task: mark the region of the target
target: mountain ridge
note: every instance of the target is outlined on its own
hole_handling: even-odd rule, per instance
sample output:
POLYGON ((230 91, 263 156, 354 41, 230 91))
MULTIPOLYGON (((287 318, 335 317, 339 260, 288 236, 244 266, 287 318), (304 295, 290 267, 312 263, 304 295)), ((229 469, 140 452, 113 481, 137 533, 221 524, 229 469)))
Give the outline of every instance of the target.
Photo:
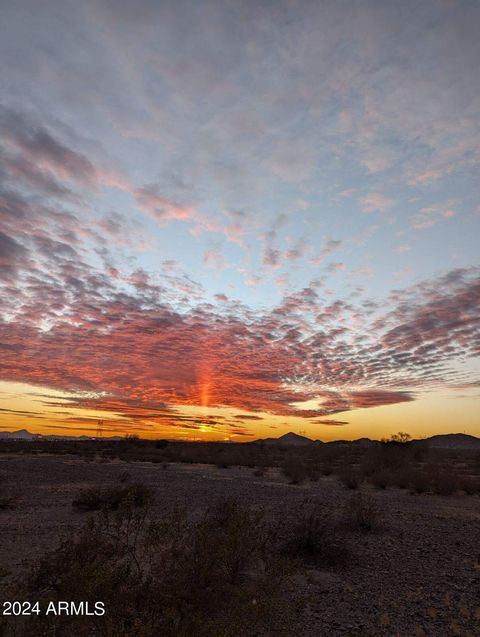
MULTIPOLYGON (((36 434, 31 432, 26 429, 18 429, 20 430, 8 431, 0 431, 0 440, 22 440, 26 441, 43 440, 62 440, 83 441, 96 440, 97 436, 85 436, 87 435, 73 436, 52 434, 43 435, 45 434, 36 434)), ((102 437, 101 440, 120 440, 123 438, 119 436, 114 436, 110 437, 102 437)))
MULTIPOLYGON (((315 440, 293 432, 289 432, 277 438, 271 437, 252 441, 253 444, 262 444, 284 446, 333 445, 357 445, 366 446, 380 442, 365 437, 354 440, 337 440, 326 442, 315 440)), ((427 438, 415 439, 410 442, 437 448, 452 449, 480 449, 480 437, 462 433, 450 433, 448 434, 437 434, 427 438)), ((10 431, 0 431, 0 440, 34 441, 45 440, 57 440, 88 441, 97 440, 97 436, 88 436, 84 435, 74 436, 51 434, 36 434, 24 429, 10 431)), ((102 437, 101 440, 108 441, 122 440, 122 436, 113 436, 109 437, 102 437)))
MULTIPOLYGON (((418 439, 414 439, 410 442, 421 445, 426 444, 432 447, 446 448, 480 449, 480 438, 472 435, 461 433, 451 433, 447 434, 437 434, 427 438, 418 439)), ((354 440, 337 440, 326 442, 320 440, 316 440, 290 432, 277 438, 257 439, 255 443, 267 444, 283 446, 288 445, 304 446, 309 444, 352 445, 361 445, 365 446, 381 442, 364 437, 354 440)))

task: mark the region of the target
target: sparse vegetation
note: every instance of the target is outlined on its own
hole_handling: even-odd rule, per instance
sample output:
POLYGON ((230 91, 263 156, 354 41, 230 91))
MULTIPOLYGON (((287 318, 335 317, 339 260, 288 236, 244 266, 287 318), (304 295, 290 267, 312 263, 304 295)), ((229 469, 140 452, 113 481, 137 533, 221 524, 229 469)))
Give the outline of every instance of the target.
POLYGON ((127 482, 131 480, 131 473, 127 471, 123 471, 119 474, 118 478, 119 482, 123 483, 127 482))
POLYGON ((392 472, 387 469, 383 469, 373 473, 370 477, 370 481, 372 485, 379 489, 386 489, 390 485, 391 485, 393 481, 393 477, 392 472))
POLYGON ((358 489, 360 478, 358 471, 351 467, 344 467, 341 472, 339 476, 340 480, 345 487, 350 490, 358 489))
MULTIPOLYGON (((13 593, 24 599, 94 601, 96 597, 107 603, 108 617, 45 617, 14 620, 14 626, 0 627, 2 637, 92 636, 121 637, 192 637, 283 634, 276 631, 279 608, 285 635, 297 633, 292 606, 297 589, 308 607, 308 587, 325 586, 366 576, 365 561, 378 559, 381 587, 389 587, 387 575, 403 549, 408 556, 404 570, 414 580, 418 560, 431 560, 446 525, 435 522, 438 509, 450 520, 452 538, 459 534, 463 546, 470 546, 463 524, 454 517, 463 508, 461 502, 452 507, 445 497, 475 496, 465 507, 478 507, 479 478, 475 454, 436 450, 416 454, 414 443, 387 442, 363 447, 262 448, 258 446, 212 446, 168 443, 160 448, 137 440, 128 449, 124 440, 117 443, 130 460, 149 456, 152 465, 111 463, 107 445, 95 463, 87 464, 66 459, 23 456, 19 464, 45 467, 39 474, 39 520, 45 504, 58 497, 67 514, 59 513, 61 523, 84 524, 76 533, 66 535, 60 547, 43 555, 30 577, 23 574, 13 593), (49 477, 55 465, 74 466, 82 483, 103 485, 82 490, 74 497, 73 508, 93 514, 91 520, 68 511, 72 498, 59 483, 66 476, 63 468, 55 479, 49 477), (162 464, 178 461, 179 456, 186 462, 213 460, 209 468, 170 466, 171 480, 163 474, 162 464), (415 515, 419 509, 432 512, 433 531, 419 527, 415 515), (242 484, 266 507, 265 512, 246 504, 242 484), (211 494, 236 493, 240 500, 227 500, 210 507, 211 494), (157 503, 161 516, 154 515, 152 485, 162 494, 157 503), (395 491, 399 486, 424 495, 417 499, 395 491), (277 477, 283 471, 290 481, 304 486, 290 487, 277 477), (232 468, 224 473, 215 469, 221 459, 232 468), (171 513, 179 502, 185 502, 186 511, 171 513), (324 479, 324 467, 331 468, 334 478, 324 479), (270 480, 254 480, 251 474, 260 477, 268 470, 270 480), (299 506, 304 493, 311 493, 311 501, 299 506), (237 461, 252 470, 236 470, 237 461), (350 479, 356 484, 351 492, 348 487, 350 479), (425 545, 415 544, 426 535, 425 545), (372 539, 367 534, 382 530, 372 539)), ((17 506, 21 517, 36 504, 22 493, 17 506)), ((16 532, 15 512, 1 516, 10 526, 10 543, 16 532)), ((3 595, 17 565, 0 580, 3 595)), ((10 485, 15 465, 10 464, 7 475, 10 485)), ((313 602, 318 613, 322 596, 313 602)), ((447 550, 456 551, 454 540, 447 550)))
POLYGON ((373 531, 379 528, 380 520, 380 509, 375 499, 370 495, 360 491, 351 497, 345 507, 343 520, 348 530, 354 531, 369 532, 373 531))
MULTIPOLYGON (((261 472, 271 468, 280 469, 291 484, 299 485, 308 481, 315 482, 329 475, 336 475, 346 488, 355 490, 365 479, 381 490, 395 487, 428 494, 453 495, 461 492, 470 495, 477 493, 480 479, 480 469, 476 450, 457 451, 446 449, 430 449, 424 441, 411 441, 408 434, 400 432, 387 440, 362 446, 334 443, 326 445, 282 446, 249 443, 239 444, 193 442, 189 443, 162 440, 154 441, 133 438, 76 442, 66 440, 32 441, 0 441, 0 453, 75 454, 82 457, 88 462, 95 460, 105 462, 118 459, 128 462, 153 462, 160 469, 166 469, 170 463, 210 464, 223 469, 238 466, 244 466, 258 469, 257 477, 261 477, 261 472)), ((123 471, 117 480, 122 484, 129 482, 128 471, 123 471)), ((95 510, 93 493, 92 502, 87 507, 95 510)))
POLYGON ((293 456, 287 456, 282 465, 282 469, 285 476, 289 479, 291 484, 297 485, 302 483, 306 480, 307 476, 307 472, 305 467, 303 463, 300 458, 293 456))
POLYGON ((14 508, 15 504, 15 498, 9 493, 7 491, 3 486, 2 482, 4 481, 0 475, 0 511, 14 508))
POLYGON ((0 511, 14 508, 15 504, 15 498, 12 497, 4 494, 0 493, 0 511))
POLYGON ((118 510, 105 509, 41 560, 29 578, 17 589, 26 599, 88 601, 93 609, 96 600, 103 600, 108 611, 104 616, 59 617, 42 615, 28 618, 28 623, 14 618, 14 635, 46 637, 54 634, 58 637, 101 635, 105 637, 209 637, 213 635, 234 635, 256 634, 269 635, 278 609, 282 583, 286 572, 283 560, 271 548, 268 528, 261 513, 231 500, 221 502, 207 509, 202 516, 194 521, 179 512, 160 520, 152 519, 149 503, 135 506, 133 500, 126 500, 118 510))
POLYGON ((429 480, 425 472, 417 469, 412 472, 410 479, 410 484, 412 493, 421 494, 427 492, 429 488, 429 480))
POLYGON ((93 487, 81 490, 77 495, 72 502, 72 506, 79 511, 97 511, 103 509, 116 510, 126 504, 130 504, 135 507, 143 507, 149 505, 153 497, 153 491, 141 483, 132 483, 126 486, 102 489, 93 487))
POLYGON ((290 535, 283 547, 283 552, 291 557, 298 558, 304 561, 313 563, 318 566, 332 566, 346 563, 348 552, 345 538, 340 526, 335 519, 331 510, 323 508, 316 504, 306 502, 300 512, 298 521, 294 525, 290 535))

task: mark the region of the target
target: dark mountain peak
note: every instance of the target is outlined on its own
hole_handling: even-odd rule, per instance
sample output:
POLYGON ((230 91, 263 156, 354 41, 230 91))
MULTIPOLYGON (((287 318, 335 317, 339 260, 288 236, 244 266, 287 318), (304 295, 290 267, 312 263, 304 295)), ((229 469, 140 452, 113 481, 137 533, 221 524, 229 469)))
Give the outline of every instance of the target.
POLYGON ((313 444, 315 441, 307 437, 297 434, 293 432, 289 432, 277 438, 269 438, 257 440, 256 442, 260 442, 268 444, 283 445, 295 445, 297 446, 313 444))
POLYGON ((480 449, 480 438, 471 435, 460 433, 452 433, 450 434, 439 434, 416 442, 424 443, 432 447, 440 447, 448 449, 448 448, 455 449, 453 448, 470 449, 480 449))

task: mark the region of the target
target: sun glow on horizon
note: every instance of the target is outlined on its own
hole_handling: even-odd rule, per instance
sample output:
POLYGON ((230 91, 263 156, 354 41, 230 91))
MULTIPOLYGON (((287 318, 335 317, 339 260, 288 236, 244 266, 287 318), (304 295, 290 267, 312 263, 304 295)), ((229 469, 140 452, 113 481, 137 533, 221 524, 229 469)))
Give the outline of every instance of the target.
MULTIPOLYGON (((0 401, 3 406, 0 412, 0 430, 26 429, 33 433, 56 435, 96 435, 99 420, 103 421, 102 430, 104 435, 118 435, 137 434, 139 437, 243 442, 265 437, 278 437, 291 431, 302 432, 308 437, 325 441, 340 439, 350 440, 365 437, 380 439, 403 429, 416 438, 442 433, 465 433, 480 436, 480 419, 478 411, 478 391, 475 387, 462 391, 461 395, 453 388, 442 400, 434 395, 426 395, 414 402, 360 409, 323 417, 317 422, 310 422, 299 416, 288 417, 262 412, 250 412, 233 408, 186 405, 174 405, 170 423, 165 424, 146 418, 133 422, 126 416, 100 409, 87 409, 72 406, 72 394, 21 383, 0 382, 0 401), (59 409, 59 401, 65 408, 59 409)), ((318 401, 312 400, 301 404, 302 409, 316 408, 318 401)))

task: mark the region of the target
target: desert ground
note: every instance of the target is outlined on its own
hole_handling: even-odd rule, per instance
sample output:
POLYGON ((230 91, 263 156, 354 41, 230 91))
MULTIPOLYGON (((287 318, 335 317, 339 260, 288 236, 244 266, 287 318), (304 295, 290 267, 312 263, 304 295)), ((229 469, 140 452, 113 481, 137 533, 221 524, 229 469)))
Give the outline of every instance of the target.
MULTIPOLYGON (((344 564, 325 567, 306 564, 292 574, 285 585, 284 597, 298 599, 295 621, 295 634, 307 637, 366 636, 431 637, 465 636, 474 637, 480 634, 480 500, 479 496, 415 494, 396 488, 379 490, 364 482, 360 487, 374 502, 380 512, 377 527, 367 534, 352 529, 346 536, 350 556, 344 564)), ((123 472, 128 471, 131 479, 149 486, 154 490, 154 513, 160 517, 180 507, 191 512, 200 511, 215 500, 233 498, 256 508, 263 508, 268 516, 283 521, 295 514, 305 500, 338 511, 348 508, 352 493, 333 476, 322 476, 318 481, 291 485, 278 469, 269 468, 263 476, 256 476, 250 467, 233 467, 224 469, 210 465, 170 463, 167 468, 148 462, 87 460, 73 456, 3 454, 0 458, 0 473, 2 483, 15 500, 15 507, 0 511, 0 565, 4 580, 27 571, 30 566, 71 531, 83 524, 88 514, 72 509, 72 500, 81 488, 114 486, 123 472)))

